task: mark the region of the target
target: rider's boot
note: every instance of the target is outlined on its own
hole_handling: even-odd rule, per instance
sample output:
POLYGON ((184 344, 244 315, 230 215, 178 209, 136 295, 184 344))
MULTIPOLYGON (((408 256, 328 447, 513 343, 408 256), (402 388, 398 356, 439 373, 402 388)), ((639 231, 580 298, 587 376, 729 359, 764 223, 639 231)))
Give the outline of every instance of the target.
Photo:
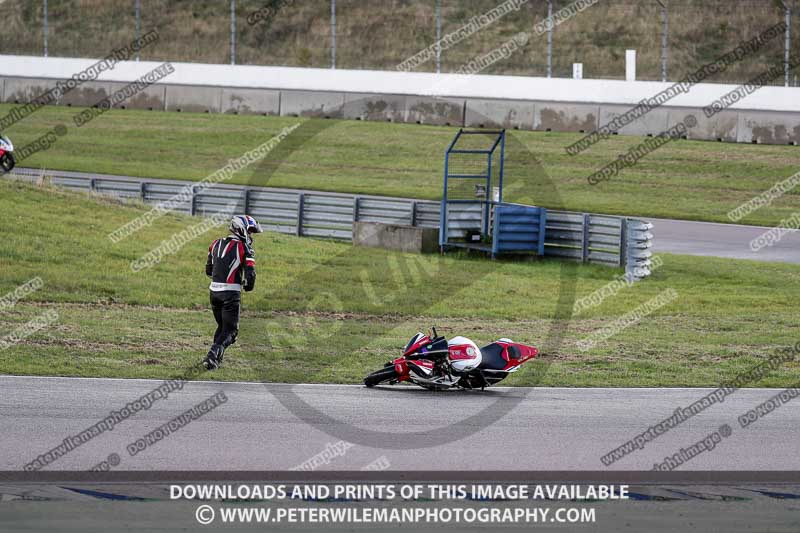
POLYGON ((223 345, 215 344, 214 343, 202 363, 204 367, 208 370, 214 370, 218 369, 222 362, 224 351, 223 345))

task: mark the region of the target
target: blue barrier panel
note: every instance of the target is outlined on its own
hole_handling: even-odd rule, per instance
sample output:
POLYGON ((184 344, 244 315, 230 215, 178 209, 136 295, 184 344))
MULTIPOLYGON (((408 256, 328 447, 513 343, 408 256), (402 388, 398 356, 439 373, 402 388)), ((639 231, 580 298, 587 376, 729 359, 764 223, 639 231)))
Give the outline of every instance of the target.
POLYGON ((535 252, 539 255, 544 255, 544 249, 546 214, 546 209, 538 207, 525 206, 512 204, 496 204, 494 211, 494 221, 492 245, 492 257, 505 252, 535 252))

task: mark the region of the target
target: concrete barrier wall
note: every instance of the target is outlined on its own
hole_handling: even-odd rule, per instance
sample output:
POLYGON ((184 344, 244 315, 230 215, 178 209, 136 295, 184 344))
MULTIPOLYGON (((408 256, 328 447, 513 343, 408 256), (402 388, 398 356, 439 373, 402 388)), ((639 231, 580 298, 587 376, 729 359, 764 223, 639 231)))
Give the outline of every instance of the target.
MULTIPOLYGON (((138 93, 116 107, 124 109, 133 109, 157 111, 166 111, 166 93, 167 87, 162 85, 153 85, 138 93)), ((123 88, 126 84, 117 82, 112 82, 110 88, 111 94, 123 88)), ((84 103, 85 107, 95 105, 92 103, 84 103)))
MULTIPOLYGON (((181 112, 226 113, 315 117, 457 126, 589 133, 626 111, 629 107, 610 104, 578 104, 538 101, 515 101, 492 99, 439 98, 416 96, 359 93, 249 89, 222 87, 196 87, 157 84, 147 88, 116 107, 122 108, 181 112)), ((780 144, 800 144, 800 113, 725 110, 710 118, 706 117, 700 108, 664 107, 653 110, 620 130, 619 134, 636 135, 657 135, 693 114, 698 124, 688 132, 688 139, 747 143, 780 144)), ((0 100, 5 103, 24 104, 55 87, 56 80, 32 78, 0 78, 0 100)), ((55 101, 57 105, 88 107, 95 105, 124 86, 122 82, 87 82, 55 101)))
POLYGON ((750 113, 739 113, 737 137, 738 142, 754 142, 766 144, 800 144, 800 114, 788 114, 777 112, 752 112, 750 113))
POLYGON ((537 102, 535 108, 533 129, 539 131, 553 131, 590 133, 599 127, 600 105, 537 102))
POLYGON ((406 96, 402 95, 372 95, 364 93, 346 93, 344 96, 344 104, 342 114, 345 119, 394 122, 406 122, 406 96))
POLYGON ((515 102, 485 99, 466 99, 465 122, 465 127, 518 129, 527 130, 533 129, 535 110, 535 103, 522 101, 515 102))
POLYGON ((49 79, 27 78, 9 78, 5 80, 4 103, 22 104, 27 103, 38 96, 56 87, 56 80, 49 79))
MULTIPOLYGON (((654 136, 668 129, 669 108, 657 108, 652 110, 632 123, 624 126, 618 131, 619 134, 644 136, 649 135, 654 136)), ((607 124, 615 118, 625 113, 631 107, 625 106, 608 105, 604 106, 600 106, 599 115, 599 125, 602 126, 607 124)))
POLYGON ((280 115, 280 92, 254 89, 221 88, 221 112, 225 113, 242 114, 275 115, 280 115))
POLYGON ((336 93, 305 91, 281 91, 280 115, 285 116, 296 116, 326 118, 342 118, 342 115, 345 99, 344 93, 336 93))
POLYGON ((185 112, 218 113, 221 109, 222 90, 220 88, 208 87, 196 87, 167 85, 165 102, 167 111, 185 112))
POLYGON ((404 225, 357 221, 353 223, 352 236, 353 244, 357 246, 377 247, 409 253, 435 253, 439 251, 439 229, 404 225))
MULTIPOLYGON (((262 89, 335 93, 387 94, 467 99, 492 99, 508 101, 532 101, 635 106, 641 101, 671 87, 670 82, 554 78, 492 75, 358 70, 185 63, 171 62, 174 70, 163 83, 176 85, 204 87, 223 85, 230 88, 262 89)), ((0 77, 67 79, 93 65, 99 59, 0 55, 0 77)), ((733 104, 732 109, 743 110, 800 112, 799 89, 769 86, 763 88, 733 104)), ((702 108, 737 87, 729 84, 700 83, 677 93, 668 105, 677 107, 702 108)), ((113 69, 102 71, 97 79, 104 82, 132 82, 163 63, 150 61, 128 61, 117 63, 113 69)))

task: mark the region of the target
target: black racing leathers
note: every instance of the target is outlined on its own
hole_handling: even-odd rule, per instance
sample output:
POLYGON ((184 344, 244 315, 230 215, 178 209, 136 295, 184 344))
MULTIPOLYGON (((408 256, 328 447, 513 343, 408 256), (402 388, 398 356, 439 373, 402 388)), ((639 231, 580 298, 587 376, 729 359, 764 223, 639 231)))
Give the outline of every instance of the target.
POLYGON ((217 326, 214 336, 212 350, 218 362, 221 362, 222 356, 226 348, 235 342, 238 334, 238 328, 240 311, 241 295, 240 291, 210 291, 210 301, 217 326))
POLYGON ((243 289, 248 292, 254 289, 256 276, 255 269, 255 260, 252 247, 233 236, 228 236, 214 241, 209 248, 206 266, 206 274, 212 278, 212 282, 210 286, 211 291, 239 291, 243 289))
POLYGON ((254 254, 251 247, 233 235, 214 241, 209 248, 206 266, 206 274, 211 277, 210 292, 210 301, 217 326, 212 346, 207 357, 217 366, 221 363, 225 349, 237 340, 242 287, 247 292, 254 290, 256 276, 254 254))

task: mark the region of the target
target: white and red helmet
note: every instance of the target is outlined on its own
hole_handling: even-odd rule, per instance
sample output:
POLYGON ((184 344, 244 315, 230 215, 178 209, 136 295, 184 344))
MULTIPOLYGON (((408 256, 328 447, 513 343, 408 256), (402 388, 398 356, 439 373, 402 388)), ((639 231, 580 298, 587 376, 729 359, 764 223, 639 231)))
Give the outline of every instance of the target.
POLYGON ((261 233, 263 231, 259 223, 252 217, 248 215, 235 215, 231 220, 229 229, 232 234, 236 236, 242 241, 248 244, 252 244, 252 238, 249 236, 253 233, 261 233))
POLYGON ((468 338, 462 336, 458 336, 448 340, 448 361, 454 370, 460 372, 466 372, 476 368, 482 363, 482 353, 476 344, 468 338))

